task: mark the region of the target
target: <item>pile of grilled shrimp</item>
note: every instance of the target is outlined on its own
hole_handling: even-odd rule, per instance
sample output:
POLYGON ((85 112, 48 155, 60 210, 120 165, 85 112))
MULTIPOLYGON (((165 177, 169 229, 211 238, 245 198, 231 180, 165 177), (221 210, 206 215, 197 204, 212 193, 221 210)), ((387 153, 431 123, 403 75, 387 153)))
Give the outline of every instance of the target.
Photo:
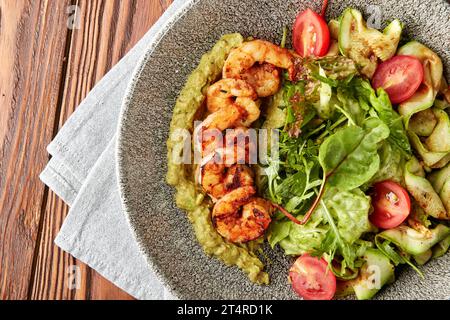
POLYGON ((224 65, 222 79, 210 86, 207 91, 207 105, 208 115, 200 125, 195 128, 194 138, 199 137, 202 159, 197 178, 198 182, 214 203, 212 214, 212 221, 218 233, 227 240, 234 243, 243 243, 254 240, 262 236, 270 224, 272 215, 277 208, 275 204, 257 196, 253 172, 249 165, 249 155, 252 148, 256 148, 249 139, 238 139, 246 136, 249 128, 260 116, 260 98, 270 97, 279 91, 281 84, 281 69, 287 69, 290 78, 294 78, 294 56, 290 51, 266 41, 254 40, 245 43, 231 51, 224 65))

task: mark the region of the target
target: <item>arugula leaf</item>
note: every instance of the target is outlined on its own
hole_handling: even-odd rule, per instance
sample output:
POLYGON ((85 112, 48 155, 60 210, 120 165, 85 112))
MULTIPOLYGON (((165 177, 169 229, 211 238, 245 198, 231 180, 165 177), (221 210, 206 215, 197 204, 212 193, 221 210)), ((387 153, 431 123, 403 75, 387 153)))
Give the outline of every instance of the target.
POLYGON ((378 248, 384 253, 386 257, 387 257, 393 262, 395 266, 405 263, 404 259, 401 255, 397 253, 393 247, 391 247, 391 242, 389 241, 377 241, 376 243, 378 248))
POLYGON ((297 214, 306 203, 306 201, 312 197, 311 192, 319 183, 319 170, 320 166, 317 159, 318 147, 308 140, 305 141, 301 138, 292 138, 285 132, 281 132, 279 147, 279 155, 280 159, 275 159, 270 156, 268 160, 269 166, 265 168, 268 197, 274 202, 278 204, 282 204, 289 208, 288 211, 297 214))
POLYGON ((392 109, 392 105, 387 94, 383 89, 379 89, 378 94, 378 103, 374 102, 376 101, 374 96, 371 97, 371 102, 378 114, 380 119, 386 123, 390 129, 390 133, 389 140, 395 145, 402 150, 408 155, 412 155, 411 147, 403 123, 401 116, 392 109))
POLYGON ((320 148, 319 157, 319 161, 324 171, 328 184, 341 190, 346 191, 358 188, 372 178, 378 170, 380 165, 380 158, 377 152, 380 143, 389 136, 389 129, 383 122, 376 118, 370 118, 365 121, 363 128, 352 126, 339 130, 333 135, 326 139, 320 148))
POLYGON ((296 195, 301 195, 305 189, 307 181, 306 180, 306 172, 300 171, 296 173, 289 176, 285 179, 276 187, 275 191, 280 197, 285 198, 290 198, 296 195))

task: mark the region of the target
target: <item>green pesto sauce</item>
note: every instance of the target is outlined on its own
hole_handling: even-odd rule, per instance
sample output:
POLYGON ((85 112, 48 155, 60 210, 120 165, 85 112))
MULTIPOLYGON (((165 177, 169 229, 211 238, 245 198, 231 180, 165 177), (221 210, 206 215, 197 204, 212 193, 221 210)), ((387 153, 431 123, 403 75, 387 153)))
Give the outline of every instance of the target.
POLYGON ((168 183, 176 188, 176 203, 178 207, 187 211, 189 219, 192 224, 197 238, 206 254, 218 258, 226 264, 237 266, 246 273, 251 281, 260 284, 269 284, 269 275, 263 271, 264 265, 254 252, 258 246, 259 242, 253 242, 246 245, 238 245, 227 242, 216 232, 211 220, 211 206, 204 200, 202 193, 198 191, 192 178, 192 169, 185 165, 175 163, 173 157, 173 150, 184 139, 171 134, 178 129, 193 131, 194 118, 204 101, 207 88, 221 76, 225 60, 232 49, 243 43, 244 39, 240 34, 230 34, 222 37, 208 53, 203 56, 198 66, 189 77, 176 103, 170 128, 170 137, 167 142, 168 152, 168 171, 166 179, 168 183))

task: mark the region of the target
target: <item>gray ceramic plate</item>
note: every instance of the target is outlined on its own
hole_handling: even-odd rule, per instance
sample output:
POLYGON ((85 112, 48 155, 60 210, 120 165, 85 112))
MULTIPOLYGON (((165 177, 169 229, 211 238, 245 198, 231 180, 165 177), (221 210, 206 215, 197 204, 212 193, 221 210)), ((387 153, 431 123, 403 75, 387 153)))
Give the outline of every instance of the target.
MULTIPOLYGON (((321 1, 281 0, 201 0, 178 3, 178 9, 152 44, 137 71, 124 104, 118 145, 120 185, 126 214, 138 242, 148 261, 160 278, 178 298, 191 299, 296 299, 287 281, 287 272, 290 262, 280 251, 267 250, 271 263, 266 267, 272 279, 270 286, 258 286, 251 283, 243 273, 234 267, 227 267, 218 260, 207 257, 197 243, 189 222, 183 212, 177 209, 173 201, 173 189, 165 184, 166 162, 166 141, 173 107, 189 73, 195 68, 201 56, 225 33, 236 32, 273 41, 280 41, 283 27, 292 24, 296 14, 314 2, 313 9, 319 10, 321 1)), ((407 37, 413 37, 434 49, 443 58, 448 76, 450 69, 450 6, 445 0, 385 0, 369 2, 380 9, 385 22, 397 17, 405 23, 407 37)), ((403 270, 394 284, 387 287, 377 297, 381 299, 450 299, 450 255, 433 261, 423 268, 426 277, 423 281, 413 270, 403 270)), ((330 0, 328 18, 337 17, 349 5, 366 13, 373 9, 366 6, 367 1, 354 1, 330 0)))

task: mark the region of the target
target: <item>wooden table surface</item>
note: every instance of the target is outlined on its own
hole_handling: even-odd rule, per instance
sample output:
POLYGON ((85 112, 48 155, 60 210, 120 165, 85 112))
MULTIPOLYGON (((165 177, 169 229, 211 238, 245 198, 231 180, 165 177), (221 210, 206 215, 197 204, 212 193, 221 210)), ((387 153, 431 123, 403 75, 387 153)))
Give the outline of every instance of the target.
POLYGON ((61 127, 91 89, 135 44, 170 5, 173 0, 0 0, 0 299, 133 299, 103 278, 93 270, 57 248, 53 243, 69 208, 39 180, 38 176, 49 160, 46 148, 61 127), (81 271, 81 287, 77 290, 71 290, 69 284, 71 269, 75 264, 81 271), (74 18, 75 8, 79 8, 79 19, 74 18))

